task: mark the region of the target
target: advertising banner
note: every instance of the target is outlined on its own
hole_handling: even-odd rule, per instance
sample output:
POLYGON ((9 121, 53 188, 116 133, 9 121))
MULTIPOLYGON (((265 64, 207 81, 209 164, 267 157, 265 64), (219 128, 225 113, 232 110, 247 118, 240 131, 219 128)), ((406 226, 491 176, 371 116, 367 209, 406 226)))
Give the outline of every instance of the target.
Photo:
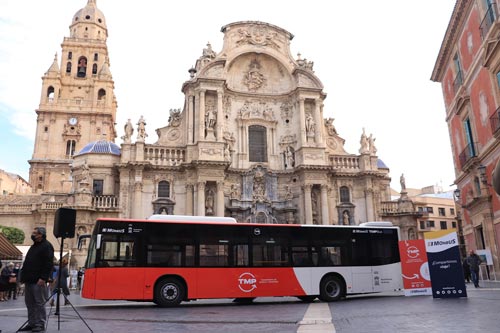
POLYGON ((431 282, 425 245, 425 241, 421 239, 416 240, 411 240, 399 241, 399 250, 400 254, 404 291, 405 296, 430 295, 432 294, 431 287, 431 282))
POLYGON ((459 250, 457 234, 454 229, 450 230, 444 230, 424 233, 425 244, 426 248, 432 285, 432 294, 434 298, 444 298, 467 297, 464 277, 459 250))

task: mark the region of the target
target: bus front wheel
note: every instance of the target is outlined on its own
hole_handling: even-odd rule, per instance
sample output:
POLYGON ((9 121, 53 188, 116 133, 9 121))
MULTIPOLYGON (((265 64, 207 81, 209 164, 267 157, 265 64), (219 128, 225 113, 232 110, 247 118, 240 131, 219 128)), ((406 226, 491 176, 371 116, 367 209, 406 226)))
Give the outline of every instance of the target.
POLYGON ((335 276, 328 276, 323 278, 320 284, 320 298, 322 301, 329 302, 336 301, 342 298, 345 294, 345 289, 343 281, 339 277, 335 276))
POLYGON ((164 278, 157 283, 155 287, 155 297, 154 302, 161 307, 170 307, 175 306, 181 303, 184 298, 185 290, 184 286, 178 279, 172 278, 164 278))

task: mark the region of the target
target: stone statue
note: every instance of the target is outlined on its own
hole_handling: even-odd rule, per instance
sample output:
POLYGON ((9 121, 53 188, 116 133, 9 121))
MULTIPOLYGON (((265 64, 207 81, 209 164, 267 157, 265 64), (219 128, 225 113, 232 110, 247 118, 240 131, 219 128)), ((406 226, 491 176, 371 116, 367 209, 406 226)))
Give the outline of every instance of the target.
POLYGON ((368 136, 369 147, 369 151, 371 155, 375 155, 377 151, 376 146, 375 148, 375 143, 374 143, 376 139, 374 138, 372 134, 370 134, 369 138, 368 136))
POLYGON ((208 42, 206 45, 207 47, 203 49, 202 57, 203 55, 203 57, 212 59, 216 57, 216 53, 213 50, 210 43, 208 42))
POLYGON ((290 185, 285 185, 285 197, 284 197, 286 201, 292 200, 293 198, 293 194, 289 186, 290 185))
POLYGON ((350 219, 348 211, 344 211, 343 216, 343 224, 346 225, 350 225, 350 219))
POLYGON ((181 109, 170 109, 170 115, 168 121, 168 125, 173 127, 177 127, 180 125, 181 119, 181 109))
POLYGON ((231 161, 231 154, 230 150, 229 145, 228 143, 225 143, 224 148, 224 157, 225 161, 231 161))
POLYGON ((365 133, 365 129, 363 127, 363 132, 360 139, 360 151, 359 149, 360 154, 364 154, 369 153, 370 150, 369 143, 368 139, 365 133))
POLYGON ((206 195, 205 204, 206 213, 208 214, 212 214, 214 211, 214 194, 212 190, 208 190, 206 195))
POLYGON ((309 113, 307 113, 306 117, 306 121, 305 125, 306 129, 306 132, 308 136, 314 136, 315 134, 315 123, 311 114, 309 113))
POLYGON ((407 189, 406 188, 406 187, 404 174, 403 173, 400 177, 400 181, 401 187, 402 192, 407 189))
POLYGON ((138 123, 137 122, 138 128, 138 133, 137 140, 144 142, 145 138, 148 136, 145 131, 145 127, 146 123, 142 115, 141 116, 138 123))
POLYGON ((236 184, 232 184, 231 186, 230 199, 239 199, 240 195, 239 190, 239 186, 236 184))
POLYGON ((236 140, 232 132, 224 132, 224 134, 223 138, 226 142, 228 145, 229 150, 232 151, 234 150, 234 145, 236 141, 236 140))
POLYGON ((205 114, 205 127, 208 129, 214 129, 217 121, 215 110, 208 109, 205 114))
POLYGON ((328 118, 323 121, 325 121, 325 125, 327 129, 327 133, 331 136, 336 135, 337 133, 335 126, 333 124, 334 118, 328 118))
POLYGON ((131 119, 128 119, 128 120, 124 127, 124 136, 122 136, 122 138, 124 141, 124 143, 131 143, 131 138, 133 134, 134 130, 133 126, 131 122, 131 119))
POLYGON ((82 166, 82 182, 89 182, 89 176, 90 172, 89 171, 89 167, 87 163, 87 161, 85 161, 85 162, 82 166))
POLYGON ((285 161, 285 167, 286 169, 293 168, 295 163, 294 159, 294 155, 293 148, 289 146, 288 145, 285 149, 284 153, 285 161))

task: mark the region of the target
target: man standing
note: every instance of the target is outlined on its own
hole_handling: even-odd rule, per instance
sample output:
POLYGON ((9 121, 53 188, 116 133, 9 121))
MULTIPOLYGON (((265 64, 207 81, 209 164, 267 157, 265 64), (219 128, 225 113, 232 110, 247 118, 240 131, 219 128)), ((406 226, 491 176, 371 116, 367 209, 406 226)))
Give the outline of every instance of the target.
POLYGON ((28 251, 21 272, 21 282, 25 284, 25 302, 28 313, 28 324, 18 331, 42 332, 45 330, 46 316, 45 304, 47 299, 47 285, 53 265, 54 251, 52 244, 46 240, 46 229, 43 227, 36 227, 33 231, 31 237, 34 243, 28 251))
POLYGON ((478 282, 479 280, 479 268, 482 261, 481 261, 480 257, 476 254, 474 250, 471 250, 470 253, 469 257, 467 259, 467 263, 470 267, 471 277, 475 287, 478 288, 479 286, 478 282))

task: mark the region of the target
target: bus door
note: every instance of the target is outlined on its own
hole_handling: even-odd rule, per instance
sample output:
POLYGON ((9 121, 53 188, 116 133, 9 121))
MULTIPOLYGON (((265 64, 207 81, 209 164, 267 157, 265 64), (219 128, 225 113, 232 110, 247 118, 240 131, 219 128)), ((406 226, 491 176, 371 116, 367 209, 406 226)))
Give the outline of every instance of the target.
POLYGON ((97 269, 95 279, 96 283, 95 288, 95 297, 98 299, 116 299, 139 300, 144 298, 144 269, 138 267, 138 249, 136 237, 132 234, 103 234, 101 238, 100 246, 97 252, 98 259, 96 262, 97 269))
POLYGON ((351 293, 359 293, 374 292, 373 288, 374 284, 373 275, 370 244, 371 240, 367 230, 353 229, 353 232, 351 240, 352 248, 352 286, 351 293))

